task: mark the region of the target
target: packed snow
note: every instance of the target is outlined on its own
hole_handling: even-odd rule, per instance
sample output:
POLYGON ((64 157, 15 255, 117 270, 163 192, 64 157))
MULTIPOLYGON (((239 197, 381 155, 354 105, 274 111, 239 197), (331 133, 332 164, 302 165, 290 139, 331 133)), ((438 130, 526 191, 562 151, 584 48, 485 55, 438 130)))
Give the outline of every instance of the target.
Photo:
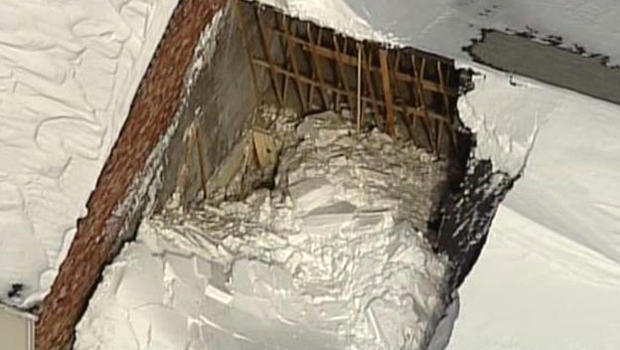
POLYGON ((29 307, 40 301, 47 294, 76 231, 77 219, 85 215, 85 205, 106 159, 126 118, 134 94, 176 5, 177 0, 85 1, 45 1, 3 0, 0 4, 0 252, 0 301, 22 307, 29 307))
MULTIPOLYGON (((481 350, 502 349, 554 350, 575 349, 609 350, 617 349, 620 342, 618 331, 620 324, 619 310, 620 272, 618 264, 575 242, 515 211, 507 205, 501 207, 493 223, 492 230, 479 260, 460 290, 461 308, 447 350, 481 350)), ((518 194, 520 190, 518 184, 513 193, 518 194)))
POLYGON ((425 152, 410 145, 396 145, 387 135, 377 132, 361 137, 355 134, 355 127, 340 122, 334 113, 307 117, 298 129, 302 141, 282 151, 274 190, 258 189, 242 202, 225 202, 184 212, 179 209, 151 219, 141 225, 136 242, 130 243, 104 273, 104 277, 77 329, 76 349, 283 349, 425 349, 449 301, 448 281, 450 272, 447 258, 435 254, 415 227, 412 213, 423 187, 435 176, 432 171, 425 176, 410 176, 439 166, 425 152))

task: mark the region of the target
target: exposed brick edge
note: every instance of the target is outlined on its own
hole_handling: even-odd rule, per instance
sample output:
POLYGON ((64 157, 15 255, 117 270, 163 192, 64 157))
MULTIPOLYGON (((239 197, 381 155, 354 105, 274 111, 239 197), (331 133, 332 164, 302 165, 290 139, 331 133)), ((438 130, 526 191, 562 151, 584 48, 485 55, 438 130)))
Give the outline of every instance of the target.
POLYGON ((181 103, 184 80, 193 59, 195 49, 205 25, 210 22, 214 14, 224 6, 227 0, 181 0, 174 12, 164 36, 134 98, 129 115, 99 177, 97 184, 87 203, 88 215, 78 221, 76 235, 50 292, 41 304, 35 339, 37 350, 51 350, 66 349, 71 343, 76 325, 84 311, 106 265, 116 251, 118 237, 126 221, 131 220, 125 212, 122 217, 114 217, 114 211, 127 198, 131 185, 147 164, 148 157, 172 123, 181 103))

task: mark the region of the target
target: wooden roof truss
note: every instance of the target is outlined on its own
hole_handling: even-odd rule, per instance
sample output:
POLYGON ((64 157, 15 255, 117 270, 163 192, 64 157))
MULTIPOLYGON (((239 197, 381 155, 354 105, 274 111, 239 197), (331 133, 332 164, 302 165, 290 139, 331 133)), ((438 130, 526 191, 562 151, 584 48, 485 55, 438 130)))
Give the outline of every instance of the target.
POLYGON ((237 17, 258 92, 263 95, 259 87, 269 85, 267 91, 278 105, 297 108, 304 114, 315 111, 348 109, 358 116, 358 127, 371 121, 380 128, 393 136, 402 136, 413 139, 416 144, 438 155, 446 155, 453 151, 458 151, 460 126, 456 108, 458 92, 458 81, 452 60, 410 48, 400 49, 391 49, 374 42, 355 40, 309 22, 292 18, 272 8, 237 0, 236 7, 237 17))

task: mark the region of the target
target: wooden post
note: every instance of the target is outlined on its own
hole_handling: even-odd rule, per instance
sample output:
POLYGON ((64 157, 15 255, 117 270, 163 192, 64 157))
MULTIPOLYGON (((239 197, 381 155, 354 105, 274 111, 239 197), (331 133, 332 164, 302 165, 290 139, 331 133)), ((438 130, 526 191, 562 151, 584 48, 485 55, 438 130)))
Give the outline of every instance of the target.
POLYGON ((333 33, 332 38, 334 45, 336 57, 336 61, 338 69, 338 73, 337 76, 339 76, 343 87, 346 93, 346 95, 350 110, 354 108, 353 100, 353 94, 350 90, 347 82, 345 73, 344 69, 344 65, 342 61, 342 53, 340 45, 337 36, 333 33))
POLYGON ((292 39, 291 35, 295 35, 295 29, 290 30, 286 20, 287 17, 284 16, 282 22, 283 29, 285 32, 285 37, 288 43, 288 54, 295 77, 295 80, 297 92, 302 108, 302 113, 306 113, 308 109, 305 100, 303 96, 303 90, 301 85, 299 69, 297 63, 294 50, 295 44, 292 39))
POLYGON ((416 87, 417 93, 419 97, 420 107, 424 113, 424 117, 422 119, 422 124, 430 146, 432 151, 435 153, 435 147, 434 142, 431 136, 430 129, 428 124, 429 120, 429 115, 428 110, 426 105, 421 82, 424 76, 425 62, 425 58, 422 58, 422 62, 420 72, 418 75, 418 70, 415 61, 415 56, 412 55, 411 57, 413 73, 416 87))
MULTIPOLYGON (((397 85, 400 80, 400 66, 401 52, 396 50, 396 54, 394 66, 392 70, 394 89, 395 87, 395 95, 398 95, 397 85)), ((414 138, 412 127, 409 120, 407 120, 410 116, 406 113, 400 113, 399 115, 401 120, 402 120, 405 127, 410 138, 413 140, 414 138)), ((411 116, 411 120, 415 120, 415 116, 411 116)))
POLYGON ((358 134, 361 130, 361 126, 362 122, 361 117, 361 101, 362 81, 361 74, 362 66, 361 55, 362 51, 362 47, 360 43, 357 44, 358 51, 358 55, 357 86, 357 104, 356 108, 357 116, 357 128, 358 134))
MULTIPOLYGON (((381 114, 377 102, 377 97, 374 88, 374 84, 372 78, 372 69, 371 71, 372 63, 372 51, 370 51, 367 56, 368 56, 368 62, 363 66, 366 79, 366 85, 368 88, 370 96, 372 100, 372 105, 375 112, 375 120, 378 127, 381 122, 381 114)), ((363 51, 362 54, 363 56, 363 51)))
POLYGON ((328 103, 329 99, 327 97, 327 89, 321 73, 321 68, 319 64, 316 45, 320 41, 322 30, 319 26, 318 32, 318 36, 317 41, 315 41, 312 33, 312 29, 309 23, 307 25, 307 31, 311 53, 311 59, 314 70, 319 81, 320 90, 323 103, 325 109, 329 109, 328 103))
POLYGON ((388 62, 387 58, 388 52, 382 48, 379 52, 381 70, 381 74, 383 87, 387 118, 387 125, 388 133, 393 137, 395 133, 394 128, 394 118, 393 99, 390 82, 388 62))

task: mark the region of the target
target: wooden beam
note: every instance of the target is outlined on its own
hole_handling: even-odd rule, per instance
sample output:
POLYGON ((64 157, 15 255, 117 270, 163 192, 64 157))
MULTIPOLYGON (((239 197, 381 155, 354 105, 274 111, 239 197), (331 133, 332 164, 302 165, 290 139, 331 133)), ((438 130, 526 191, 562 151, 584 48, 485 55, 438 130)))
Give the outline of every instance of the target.
MULTIPOLYGON (((288 45, 288 41, 282 36, 276 34, 277 40, 280 44, 281 51, 284 58, 284 67, 288 70, 290 70, 290 61, 286 59, 287 55, 288 45)), ((285 20, 286 16, 282 13, 277 12, 273 12, 272 15, 273 21, 273 25, 266 25, 269 30, 266 34, 273 33, 274 30, 280 27, 279 23, 285 20), (280 21, 277 19, 280 18, 280 21)), ((290 77, 286 76, 282 78, 282 85, 281 94, 283 101, 287 100, 289 78, 290 77)), ((272 41, 271 35, 268 35, 267 41, 270 45, 272 41)))
POLYGON ((341 50, 340 45, 338 42, 337 36, 333 33, 332 38, 335 49, 337 65, 342 86, 346 92, 349 107, 352 111, 354 108, 354 96, 349 87, 347 82, 347 78, 345 74, 344 67, 341 57, 341 50))
POLYGON ((437 61, 437 67, 440 84, 440 86, 442 89, 442 95, 446 117, 450 119, 451 112, 449 104, 448 96, 445 92, 445 82, 441 62, 437 61))
POLYGON ((367 44, 334 34, 310 23, 289 18, 275 11, 275 24, 270 16, 264 17, 262 12, 255 11, 264 57, 252 57, 253 66, 265 68, 273 85, 284 83, 276 90, 276 97, 283 103, 288 96, 286 88, 292 85, 300 102, 302 113, 321 103, 323 109, 333 108, 333 104, 346 101, 353 112, 357 112, 358 129, 362 124, 360 113, 370 102, 378 125, 385 125, 385 131, 394 137, 396 132, 396 118, 402 118, 410 136, 415 137, 416 123, 420 123, 429 142, 421 142, 437 154, 444 148, 446 132, 452 136, 452 143, 456 144, 457 119, 453 118, 454 107, 450 105, 459 91, 449 85, 448 76, 451 71, 449 60, 419 51, 421 58, 411 57, 411 67, 407 64, 403 65, 401 60, 415 50, 407 51, 398 50, 395 55, 375 46, 367 50, 367 44), (281 57, 271 50, 271 41, 275 38, 280 42, 285 62, 274 62, 281 57), (309 66, 300 65, 299 54, 309 62, 309 66), (315 88, 320 93, 320 103, 313 95, 315 88), (358 44, 357 54, 353 53, 350 44, 358 44), (437 75, 432 68, 432 73, 426 74, 431 69, 427 65, 437 66, 437 75), (444 103, 435 104, 439 93, 444 103), (322 38, 322 34, 331 35, 330 39, 322 38), (357 81, 353 74, 352 68, 356 69, 357 81), (403 91, 403 82, 407 88, 403 91), (365 62, 364 55, 369 58, 365 62))
POLYGON ((252 134, 253 144, 257 158, 258 164, 261 169, 265 169, 275 164, 277 157, 276 152, 277 148, 275 139, 268 132, 264 132, 256 130, 253 130, 252 134))
MULTIPOLYGON (((300 51, 304 57, 305 57, 311 72, 310 75, 312 81, 316 81, 317 77, 313 62, 312 55, 308 50, 301 49, 300 51)), ((321 100, 321 104, 325 107, 325 102, 323 102, 323 98, 319 87, 308 83, 308 97, 307 99, 310 110, 313 106, 314 97, 314 93, 315 89, 319 89, 319 99, 321 100)), ((293 28, 297 28, 296 24, 293 28)), ((292 36, 293 39, 296 35, 292 36)), ((291 23, 296 23, 295 21, 291 23)))
POLYGON ((282 27, 286 34, 287 48, 287 52, 295 78, 294 79, 295 81, 297 94, 299 98, 302 109, 302 113, 305 114, 308 110, 305 99, 303 96, 303 90, 301 85, 299 69, 297 64, 297 60, 295 56, 294 47, 294 42, 291 38, 291 31, 294 36, 295 27, 291 30, 287 24, 287 17, 283 15, 282 22, 282 27))
MULTIPOLYGON (((451 112, 450 106, 449 99, 446 93, 444 92, 442 95, 443 97, 444 106, 446 114, 447 120, 446 122, 449 124, 453 123, 452 110, 451 112)), ((438 73, 441 87, 445 89, 443 90, 445 91, 446 81, 444 78, 441 62, 438 60, 437 65, 438 73)), ((451 136, 451 141, 455 150, 457 150, 458 144, 454 130, 450 130, 451 136)), ((449 74, 449 69, 446 65, 447 69, 447 74, 449 74)))
MULTIPOLYGON (((403 106, 393 105, 394 111, 404 113, 408 115, 413 115, 419 118, 425 118, 439 120, 445 120, 445 116, 436 113, 432 111, 413 106, 403 106)), ((375 103, 380 107, 385 108, 385 103, 383 101, 365 96, 361 96, 362 101, 369 103, 375 103)), ((300 78, 301 82, 318 88, 321 84, 308 77, 302 75, 300 78)), ((347 92, 342 89, 330 85, 326 85, 326 90, 331 91, 340 95, 345 96, 347 92)), ((255 64, 265 69, 270 69, 269 63, 259 58, 254 58, 253 60, 255 64)), ((283 68, 275 65, 275 69, 278 74, 287 75, 293 77, 294 73, 290 72, 283 68)))
MULTIPOLYGON (((310 42, 312 65, 317 77, 319 81, 319 86, 323 103, 325 109, 329 108, 328 104, 327 89, 321 73, 321 67, 319 63, 317 52, 318 47, 312 33, 312 27, 308 22, 307 29, 308 39, 310 42)), ((318 31, 318 36, 317 38, 319 41, 322 35, 322 30, 319 26, 318 31)))
POLYGON ((361 72, 363 63, 362 62, 362 46, 359 42, 357 45, 358 54, 357 81, 357 91, 356 112, 357 128, 358 134, 361 130, 362 120, 362 116, 361 112, 362 108, 361 103, 362 83, 362 79, 361 72))
POLYGON ((395 136, 394 123, 394 114, 393 99, 390 81, 389 72, 388 60, 387 59, 388 52, 384 49, 380 49, 379 52, 381 70, 381 74, 383 90, 383 94, 386 108, 387 126, 388 132, 391 136, 395 136))
MULTIPOLYGON (((408 87, 410 86, 409 90, 411 99, 410 100, 413 104, 413 105, 418 107, 422 106, 422 103, 421 103, 419 94, 417 90, 417 84, 414 78, 414 81, 406 83, 408 87)), ((413 117, 412 122, 412 131, 415 132, 418 118, 413 117)), ((414 61, 414 56, 410 56, 412 57, 411 64, 412 62, 412 71, 415 70, 414 61)), ((416 75, 412 73, 412 76, 416 75)))
POLYGON ((276 79, 274 65, 273 60, 271 56, 270 49, 270 44, 267 40, 264 26, 262 22, 258 7, 256 7, 255 11, 255 15, 258 26, 260 37, 261 44, 265 58, 270 66, 270 78, 273 89, 280 107, 284 107, 283 99, 280 93, 276 79))
MULTIPOLYGON (((332 60, 336 60, 336 53, 331 49, 319 45, 313 48, 311 43, 303 38, 297 37, 296 36, 291 39, 298 44, 303 50, 314 51, 316 55, 332 60)), ((423 80, 421 82, 423 89, 438 92, 442 92, 439 83, 429 80, 423 80)), ((352 66, 356 66, 357 58, 342 52, 341 59, 344 64, 352 66)), ((407 74, 397 71, 394 76, 400 81, 409 82, 414 82, 415 78, 407 74)), ((458 96, 458 90, 453 88, 447 87, 445 92, 450 96, 458 96)), ((372 66, 370 68, 371 71, 380 73, 381 69, 380 67, 372 66)), ((273 31, 278 35, 285 35, 282 31, 277 30, 273 31)))
MULTIPOLYGON (((381 114, 378 105, 376 101, 378 100, 375 92, 374 85, 370 68, 372 64, 372 51, 367 55, 368 59, 367 64, 363 65, 365 75, 366 79, 366 86, 368 86, 369 93, 372 100, 372 105, 375 112, 375 121, 379 127, 381 123, 381 114)), ((362 54, 364 54, 364 50, 362 50, 362 54)))
POLYGON ((420 82, 421 80, 420 78, 423 74, 425 66, 425 58, 422 58, 422 64, 420 74, 418 74, 417 66, 415 62, 415 56, 412 55, 411 58, 413 74, 415 78, 416 89, 419 97, 420 107, 424 114, 422 121, 423 128, 428 140, 430 146, 433 152, 436 152, 434 142, 431 136, 430 128, 428 124, 430 114, 426 105, 423 90, 420 82))
MULTIPOLYGON (((309 108, 312 108, 314 97, 313 92, 314 94, 315 87, 314 85, 308 84, 308 97, 307 99, 309 108)), ((312 75, 312 80, 317 79, 316 76, 316 74, 313 70, 312 75)))
MULTIPOLYGON (((396 50, 396 54, 394 66, 392 70, 394 82, 395 96, 398 96, 398 92, 397 85, 398 81, 396 77, 397 70, 399 70, 400 64, 401 52, 396 50)), ((408 115, 399 114, 399 116, 405 127, 410 138, 411 139, 413 140, 414 138, 413 130, 409 120, 407 120, 408 115)), ((411 117, 411 123, 415 120, 414 116, 412 119, 411 117)))

